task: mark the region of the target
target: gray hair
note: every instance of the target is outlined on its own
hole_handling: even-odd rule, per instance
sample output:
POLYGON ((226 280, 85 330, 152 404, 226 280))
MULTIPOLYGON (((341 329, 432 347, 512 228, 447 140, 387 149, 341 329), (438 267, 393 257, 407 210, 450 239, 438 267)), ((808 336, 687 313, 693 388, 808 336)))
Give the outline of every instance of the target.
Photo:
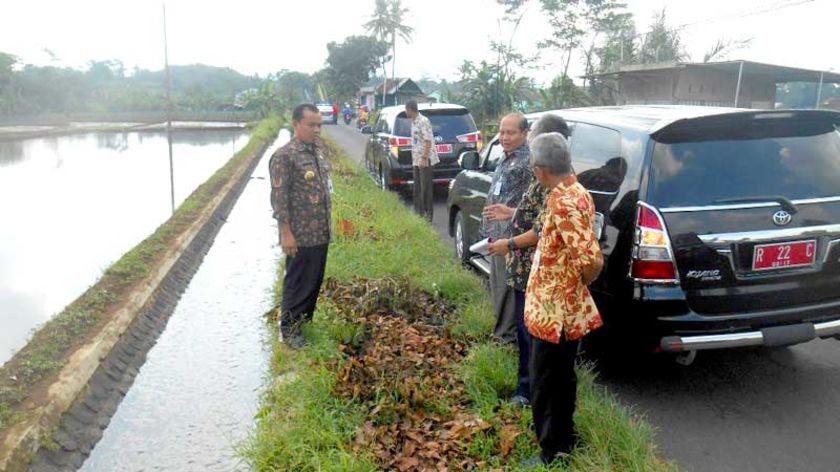
POLYGON ((557 115, 548 113, 541 116, 536 122, 532 124, 528 139, 529 144, 538 136, 545 133, 556 132, 562 134, 567 140, 570 135, 570 130, 566 121, 561 117, 557 115))
POLYGON ((538 166, 544 168, 554 175, 560 175, 572 173, 572 167, 568 143, 565 137, 559 132, 550 132, 541 134, 532 140, 530 144, 530 162, 532 166, 538 166))

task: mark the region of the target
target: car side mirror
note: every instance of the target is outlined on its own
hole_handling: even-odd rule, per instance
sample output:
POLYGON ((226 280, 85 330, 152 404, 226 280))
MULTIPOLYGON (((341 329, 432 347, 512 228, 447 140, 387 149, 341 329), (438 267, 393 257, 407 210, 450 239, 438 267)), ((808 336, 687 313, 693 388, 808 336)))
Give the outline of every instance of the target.
POLYGON ((366 134, 372 134, 372 129, 371 127, 366 125, 361 128, 361 133, 366 134))
POLYGON ((458 158, 458 162, 460 166, 464 169, 469 170, 478 170, 480 162, 480 157, 478 153, 474 151, 465 151, 460 154, 458 158))

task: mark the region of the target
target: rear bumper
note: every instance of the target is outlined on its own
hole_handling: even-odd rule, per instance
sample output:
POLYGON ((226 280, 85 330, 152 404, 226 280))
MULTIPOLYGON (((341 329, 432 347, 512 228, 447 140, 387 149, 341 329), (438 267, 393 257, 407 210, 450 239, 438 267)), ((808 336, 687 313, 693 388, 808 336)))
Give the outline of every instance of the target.
MULTIPOLYGON (((392 185, 400 186, 405 185, 409 186, 413 185, 413 168, 410 166, 401 166, 397 168, 392 168, 390 174, 392 185)), ((438 166, 433 166, 433 183, 439 185, 449 184, 460 171, 460 169, 438 168, 438 166)))
POLYGON ((661 339, 660 346, 666 352, 680 352, 754 346, 781 346, 802 343, 818 338, 840 337, 840 319, 830 321, 811 323, 803 323, 779 326, 752 331, 727 334, 673 336, 666 336, 661 339))

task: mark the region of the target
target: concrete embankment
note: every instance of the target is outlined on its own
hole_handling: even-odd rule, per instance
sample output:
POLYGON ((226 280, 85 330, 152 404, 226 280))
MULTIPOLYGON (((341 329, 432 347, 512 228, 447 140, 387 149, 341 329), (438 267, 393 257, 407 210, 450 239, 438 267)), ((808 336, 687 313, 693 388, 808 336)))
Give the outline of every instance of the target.
POLYGON ((101 436, 103 430, 131 385, 148 352, 163 329, 181 294, 196 270, 271 139, 263 138, 263 142, 251 150, 245 158, 237 161, 234 169, 226 169, 226 180, 201 209, 189 208, 197 214, 182 230, 174 233, 144 277, 132 286, 130 291, 118 297, 118 302, 107 308, 108 315, 93 333, 63 359, 60 371, 35 386, 20 407, 18 419, 0 435, 0 470, 19 471, 28 470, 76 470, 101 436), (36 458, 30 469, 30 461, 37 452, 36 458))

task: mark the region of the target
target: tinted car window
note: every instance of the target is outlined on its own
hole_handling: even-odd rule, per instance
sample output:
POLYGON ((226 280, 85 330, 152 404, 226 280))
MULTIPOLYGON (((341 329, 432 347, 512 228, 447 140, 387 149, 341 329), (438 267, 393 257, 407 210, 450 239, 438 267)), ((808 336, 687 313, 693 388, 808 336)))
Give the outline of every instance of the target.
POLYGON ((840 195, 840 134, 836 129, 807 136, 771 136, 755 139, 719 139, 685 142, 655 143, 649 190, 651 200, 660 207, 716 204, 724 200, 758 196, 779 195, 792 199, 816 198, 840 195))
MULTIPOLYGON (((477 128, 471 115, 467 110, 459 109, 453 110, 421 110, 420 113, 429 118, 435 136, 439 136, 445 140, 455 140, 457 136, 470 133, 476 132, 477 128)), ((394 134, 398 136, 410 136, 411 132, 411 123, 404 113, 401 113, 397 116, 394 128, 394 134)))
POLYGON ((617 192, 627 172, 627 160, 621 156, 621 136, 619 131, 583 123, 575 123, 570 141, 570 150, 574 168, 582 185, 589 190, 604 192, 617 192))

